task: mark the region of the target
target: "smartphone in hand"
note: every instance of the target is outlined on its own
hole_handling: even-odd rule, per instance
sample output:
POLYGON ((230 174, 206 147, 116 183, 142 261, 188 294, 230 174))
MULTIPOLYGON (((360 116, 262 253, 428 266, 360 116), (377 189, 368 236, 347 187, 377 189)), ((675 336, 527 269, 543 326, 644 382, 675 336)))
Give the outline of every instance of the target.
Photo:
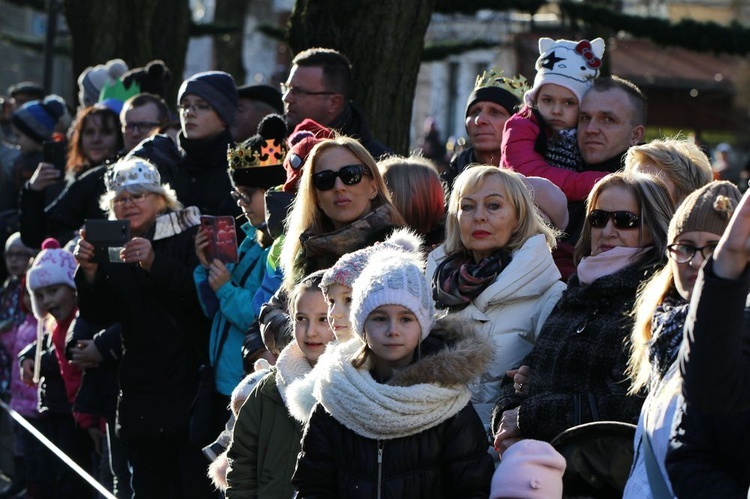
POLYGON ((62 175, 65 171, 67 150, 66 141, 47 140, 43 142, 43 161, 52 164, 62 175))
POLYGON ((116 220, 90 219, 85 221, 86 240, 95 247, 95 252, 94 261, 98 263, 107 262, 122 263, 120 256, 120 251, 130 239, 130 222, 127 220, 116 220))
POLYGON ((206 259, 211 263, 214 259, 218 259, 223 263, 238 263, 238 255, 236 229, 233 216, 217 216, 201 215, 201 226, 208 236, 209 244, 206 250, 206 259))

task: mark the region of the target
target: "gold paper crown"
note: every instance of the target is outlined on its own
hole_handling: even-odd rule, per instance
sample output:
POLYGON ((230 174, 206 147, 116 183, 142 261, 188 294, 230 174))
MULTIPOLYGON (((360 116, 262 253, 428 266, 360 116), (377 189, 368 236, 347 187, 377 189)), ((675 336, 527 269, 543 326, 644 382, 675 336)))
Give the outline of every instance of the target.
POLYGON ((521 75, 513 78, 503 76, 503 70, 499 70, 493 67, 489 72, 485 71, 476 78, 474 89, 489 87, 496 87, 501 88, 509 92, 515 96, 521 101, 523 101, 524 95, 530 88, 525 77, 521 75))
POLYGON ((249 145, 239 144, 234 148, 229 146, 227 152, 227 158, 229 169, 240 169, 282 165, 287 152, 286 146, 284 142, 280 144, 274 139, 267 139, 261 146, 260 151, 249 145))

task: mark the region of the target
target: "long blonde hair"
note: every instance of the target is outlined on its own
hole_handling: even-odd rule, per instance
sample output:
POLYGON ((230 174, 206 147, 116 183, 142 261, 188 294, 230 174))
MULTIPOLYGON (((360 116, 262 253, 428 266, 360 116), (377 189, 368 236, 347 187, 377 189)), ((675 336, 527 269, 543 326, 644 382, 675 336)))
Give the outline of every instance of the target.
POLYGON ((669 262, 659 270, 647 281, 642 284, 637 295, 633 310, 634 324, 631 334, 630 356, 627 364, 626 373, 632 381, 629 394, 637 394, 648 385, 651 375, 651 369, 647 353, 649 343, 652 337, 652 320, 657 307, 671 294, 676 292, 672 266, 669 262))
POLYGON ((391 202, 389 193, 375 161, 366 149, 355 139, 344 136, 337 136, 336 138, 324 140, 314 146, 305 163, 297 194, 292 209, 286 219, 287 230, 280 258, 280 264, 284 274, 283 287, 289 292, 301 278, 298 257, 302 250, 301 236, 306 233, 315 236, 324 234, 335 230, 332 221, 319 206, 316 191, 312 183, 312 179, 317 161, 329 150, 340 147, 348 150, 371 172, 377 191, 371 205, 373 210, 381 206, 388 206, 395 225, 404 225, 403 219, 391 202))
MULTIPOLYGON (((630 356, 626 373, 633 380, 629 393, 637 393, 649 383, 652 373, 651 365, 648 359, 649 344, 653 336, 652 319, 657 308, 669 295, 678 295, 678 290, 675 283, 674 262, 668 261, 666 265, 641 286, 637 295, 632 314, 635 318, 631 337, 630 356)), ((741 198, 741 194, 734 185, 728 182, 710 182, 689 195, 671 219, 668 230, 667 243, 676 243, 682 234, 697 230, 712 232, 718 237, 724 232, 734 209, 741 198), (703 213, 705 200, 702 204, 699 199, 707 199, 714 217, 703 213), (720 208, 714 202, 720 197, 724 197, 728 207, 720 208)))

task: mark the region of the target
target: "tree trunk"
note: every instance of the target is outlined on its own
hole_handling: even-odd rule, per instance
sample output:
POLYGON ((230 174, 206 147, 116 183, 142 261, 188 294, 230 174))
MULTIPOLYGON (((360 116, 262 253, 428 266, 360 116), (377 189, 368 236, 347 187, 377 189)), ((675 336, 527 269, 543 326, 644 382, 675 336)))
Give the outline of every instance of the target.
POLYGON ((352 64, 354 81, 353 100, 364 109, 374 138, 386 144, 402 155, 407 153, 410 140, 410 124, 414 95, 426 30, 434 7, 434 0, 353 0, 346 2, 335 0, 297 0, 290 22, 289 41, 294 54, 311 47, 333 48, 345 54, 352 64))
POLYGON ((239 87, 245 81, 246 73, 242 60, 245 22, 250 1, 246 0, 216 0, 214 19, 216 25, 237 27, 237 32, 215 36, 213 46, 215 63, 218 69, 232 74, 239 87))
POLYGON ((73 70, 75 79, 88 66, 104 63, 113 58, 123 58, 130 68, 141 67, 153 59, 162 59, 170 69, 172 74, 167 101, 173 108, 184 69, 191 17, 188 0, 66 0, 64 8, 65 16, 71 33, 73 70))

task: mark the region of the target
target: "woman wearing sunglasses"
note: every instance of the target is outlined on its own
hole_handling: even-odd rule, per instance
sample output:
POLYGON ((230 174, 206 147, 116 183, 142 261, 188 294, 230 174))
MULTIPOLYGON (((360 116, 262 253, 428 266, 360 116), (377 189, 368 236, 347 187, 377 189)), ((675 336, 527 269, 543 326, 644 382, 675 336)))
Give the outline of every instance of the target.
MULTIPOLYGON (((741 198, 739 190, 729 182, 715 181, 690 194, 681 204, 669 226, 668 263, 652 277, 639 293, 634 310, 636 319, 632 334, 628 373, 632 381, 630 391, 633 395, 647 389, 648 395, 642 407, 634 442, 634 464, 626 486, 624 498, 645 498, 660 497, 655 491, 666 490, 670 497, 676 496, 666 472, 665 461, 674 415, 678 407, 681 384, 678 356, 691 297, 700 267, 713 252, 741 198)), ((720 493, 708 494, 704 491, 703 496, 727 496, 720 493)), ((701 477, 699 482, 708 482, 705 477, 701 477)))
POLYGON ((494 360, 479 380, 471 385, 473 405, 488 428, 492 407, 500 394, 501 384, 507 370, 517 366, 532 347, 544 322, 565 289, 551 255, 556 233, 546 223, 534 205, 531 192, 520 175, 508 169, 484 165, 476 165, 466 169, 456 178, 448 206, 445 243, 429 254, 427 269, 437 306, 474 326, 489 338, 493 347, 494 360))
POLYGON ((283 288, 288 291, 304 277, 315 271, 330 267, 343 255, 383 240, 394 228, 406 225, 403 219, 391 202, 389 194, 375 161, 357 140, 343 136, 333 139, 325 140, 317 144, 308 156, 293 208, 287 220, 287 232, 280 260, 284 275, 283 288))
POLYGON ((522 361, 529 378, 505 385, 493 412, 492 422, 495 436, 495 446, 502 451, 520 438, 531 438, 549 441, 561 432, 576 425, 599 420, 635 422, 643 399, 628 394, 630 386, 625 372, 628 355, 627 341, 634 323, 630 314, 640 282, 663 264, 666 257, 667 229, 674 210, 667 190, 660 180, 650 175, 615 173, 596 183, 587 200, 586 222, 576 248, 577 274, 569 280, 567 289, 544 325, 531 353, 522 361))

